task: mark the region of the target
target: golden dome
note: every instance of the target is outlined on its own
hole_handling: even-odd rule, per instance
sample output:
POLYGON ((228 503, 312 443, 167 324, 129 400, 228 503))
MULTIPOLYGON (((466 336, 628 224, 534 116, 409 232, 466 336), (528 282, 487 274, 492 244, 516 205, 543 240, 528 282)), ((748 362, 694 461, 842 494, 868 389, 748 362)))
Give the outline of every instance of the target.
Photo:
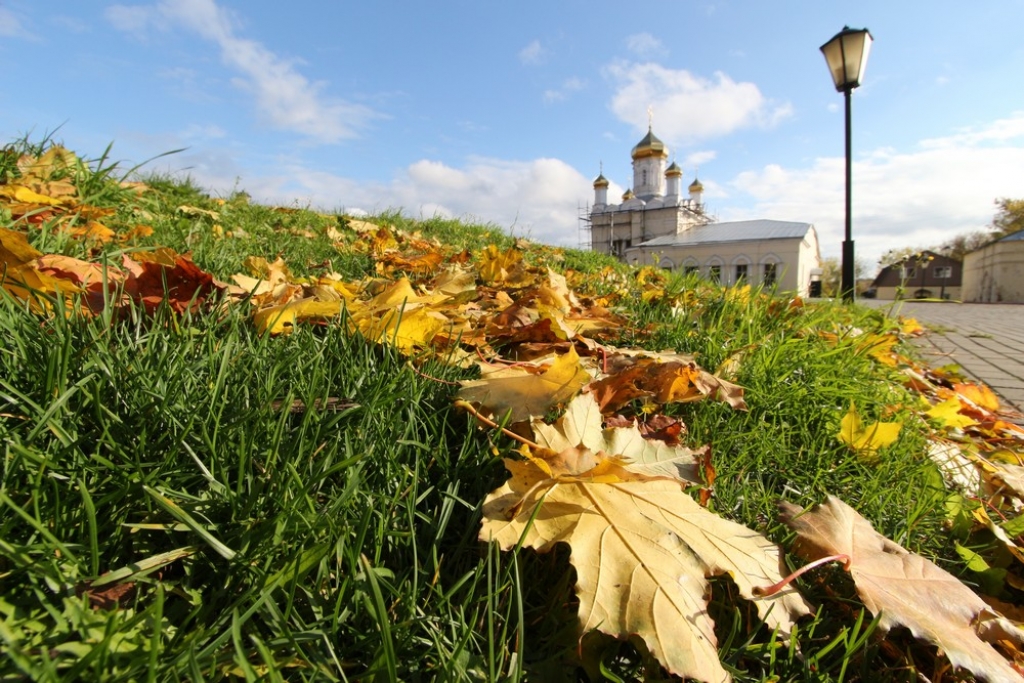
POLYGON ((609 181, 601 174, 593 181, 593 185, 594 189, 603 187, 606 188, 609 186, 609 181))
POLYGON ((628 189, 622 196, 622 201, 627 201, 635 197, 634 192, 630 189, 628 189))
POLYGON ((703 186, 698 179, 695 178, 693 182, 689 186, 689 192, 703 192, 704 189, 703 186))
POLYGON ((633 149, 632 156, 634 160, 653 156, 666 157, 668 156, 664 143, 654 135, 650 127, 648 133, 633 149))
POLYGON ((682 177, 682 169, 678 166, 676 162, 674 162, 666 169, 665 174, 666 177, 682 177))

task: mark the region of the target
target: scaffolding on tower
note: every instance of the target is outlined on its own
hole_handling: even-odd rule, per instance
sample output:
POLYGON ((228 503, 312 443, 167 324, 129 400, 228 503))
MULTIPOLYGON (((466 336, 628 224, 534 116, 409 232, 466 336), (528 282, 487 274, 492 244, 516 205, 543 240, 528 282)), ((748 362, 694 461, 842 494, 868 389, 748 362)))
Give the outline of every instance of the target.
POLYGON ((581 250, 592 250, 592 231, 591 208, 588 202, 581 204, 578 203, 578 245, 581 250))

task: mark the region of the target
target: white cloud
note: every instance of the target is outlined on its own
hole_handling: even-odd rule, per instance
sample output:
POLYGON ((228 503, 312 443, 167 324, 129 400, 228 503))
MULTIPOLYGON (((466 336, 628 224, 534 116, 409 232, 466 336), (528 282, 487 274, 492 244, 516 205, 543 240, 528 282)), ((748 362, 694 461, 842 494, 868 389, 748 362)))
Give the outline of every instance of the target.
POLYGON ((547 103, 567 100, 571 93, 579 91, 586 87, 586 81, 577 77, 572 77, 565 80, 558 89, 549 89, 544 91, 543 100, 547 103))
POLYGON ((664 56, 669 52, 660 40, 649 33, 644 32, 631 35, 626 38, 626 45, 629 50, 640 57, 664 56))
POLYGON ((713 160, 717 157, 717 152, 710 150, 705 150, 701 151, 696 151, 688 154, 683 162, 684 169, 693 169, 713 160))
MULTIPOLYGON (((932 247, 956 235, 981 229, 992 220, 995 198, 1021 196, 1019 179, 1024 176, 1024 111, 1007 118, 947 137, 922 141, 915 150, 900 152, 889 149, 878 149, 853 160, 853 236, 858 254, 872 266, 883 252, 895 247, 932 247)), ((746 208, 731 209, 723 219, 762 218, 799 220, 815 223, 824 256, 838 256, 845 226, 845 162, 842 157, 818 158, 809 167, 788 169, 773 165, 739 174, 729 184, 734 207, 745 198, 752 200, 746 208)))
POLYGON ((983 143, 1003 143, 1015 139, 1024 138, 1024 111, 1019 111, 1007 118, 997 120, 981 127, 967 127, 959 130, 953 135, 941 138, 922 140, 921 146, 929 149, 955 147, 966 145, 977 145, 983 143))
POLYGON ((622 120, 631 124, 638 130, 647 129, 647 106, 653 107, 658 135, 676 143, 691 142, 722 136, 739 129, 753 126, 770 127, 793 113, 789 103, 775 104, 766 99, 754 83, 734 81, 722 72, 717 72, 712 80, 699 77, 686 70, 673 70, 654 63, 637 63, 619 62, 606 67, 605 74, 615 82, 617 88, 610 105, 613 112, 622 120))
POLYGON ((356 136, 359 128, 375 115, 370 108, 322 95, 325 84, 311 82, 297 70, 294 61, 280 57, 259 42, 238 36, 232 15, 213 0, 163 0, 152 6, 112 6, 106 9, 106 17, 117 28, 141 38, 151 26, 163 27, 177 25, 193 32, 219 46, 223 62, 241 75, 232 80, 235 85, 252 94, 260 115, 272 126, 302 134, 321 142, 332 143, 356 136))
MULTIPOLYGON (((205 145, 200 150, 183 152, 152 164, 157 171, 186 170, 196 183, 217 195, 226 196, 234 189, 245 189, 257 201, 289 206, 311 206, 326 209, 377 213, 396 208, 411 216, 427 218, 434 216, 456 217, 493 225, 520 236, 555 245, 578 246, 579 237, 578 205, 593 199, 592 180, 559 159, 547 158, 519 161, 472 157, 460 168, 429 159, 421 159, 400 170, 391 182, 364 182, 326 172, 292 159, 278 159, 269 174, 253 173, 250 164, 238 160, 236 148, 205 145)), ((148 141, 165 149, 176 143, 162 137, 148 141)), ((624 190, 613 183, 609 190, 612 197, 624 190)))
POLYGON ((29 31, 14 12, 8 8, 0 7, 0 37, 22 38, 32 40, 37 40, 37 37, 29 31))
POLYGON ((546 54, 546 50, 542 46, 539 40, 535 39, 520 51, 518 55, 520 62, 526 65, 537 65, 542 63, 546 54))

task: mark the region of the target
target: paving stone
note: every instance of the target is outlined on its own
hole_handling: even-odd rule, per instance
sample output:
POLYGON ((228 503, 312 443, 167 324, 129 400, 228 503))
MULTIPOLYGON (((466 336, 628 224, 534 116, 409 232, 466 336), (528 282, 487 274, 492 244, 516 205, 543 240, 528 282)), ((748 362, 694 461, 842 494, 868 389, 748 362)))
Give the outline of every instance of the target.
POLYGON ((1024 305, 1006 304, 967 304, 907 301, 897 303, 866 300, 857 300, 861 304, 875 308, 891 308, 889 314, 915 318, 930 331, 925 336, 914 340, 928 362, 935 367, 956 362, 965 374, 990 386, 1008 406, 1019 411, 1024 410, 1024 305))

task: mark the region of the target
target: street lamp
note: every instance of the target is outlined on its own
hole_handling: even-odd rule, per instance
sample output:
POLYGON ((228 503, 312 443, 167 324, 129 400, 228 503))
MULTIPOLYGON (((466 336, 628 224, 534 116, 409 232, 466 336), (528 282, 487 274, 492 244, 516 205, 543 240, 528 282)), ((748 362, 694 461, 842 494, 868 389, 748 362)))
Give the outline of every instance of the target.
POLYGON ((845 144, 846 166, 846 210, 845 239, 843 243, 842 256, 841 292, 844 301, 852 301, 854 297, 854 243, 852 239, 851 184, 852 167, 851 162, 851 91, 860 85, 873 38, 867 29, 854 29, 845 28, 820 48, 825 57, 837 91, 843 92, 845 97, 845 144))

